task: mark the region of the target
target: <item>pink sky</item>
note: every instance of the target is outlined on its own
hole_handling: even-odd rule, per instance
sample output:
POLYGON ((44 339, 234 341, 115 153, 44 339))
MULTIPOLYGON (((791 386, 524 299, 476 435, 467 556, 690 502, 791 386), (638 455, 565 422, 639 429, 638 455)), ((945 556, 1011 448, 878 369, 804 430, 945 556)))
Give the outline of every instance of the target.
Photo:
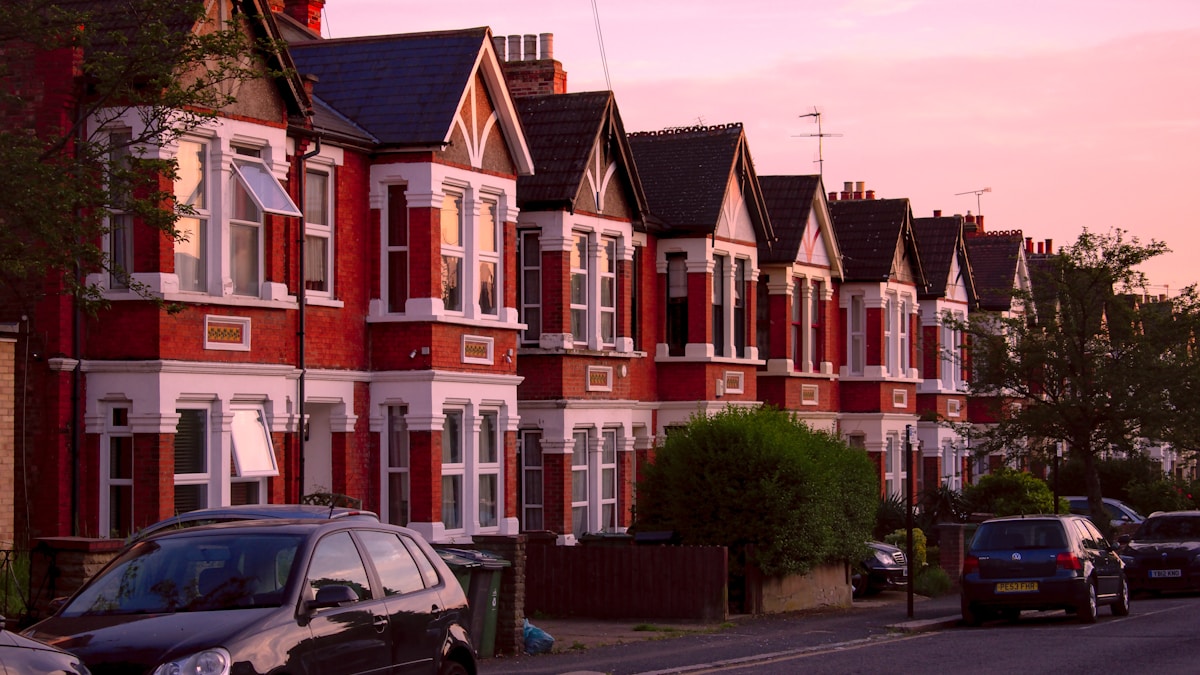
MULTIPOLYGON (((1120 226, 1144 241, 1164 240, 1173 251, 1144 266, 1157 292, 1200 282, 1200 221, 1188 205, 1200 187, 1200 2, 1187 0, 755 0, 596 0, 610 79, 628 132, 735 121, 744 124, 758 174, 816 174, 818 146, 815 121, 798 116, 819 108, 824 132, 843 135, 824 139, 824 179, 828 189, 840 189, 844 181, 863 181, 882 198, 909 197, 916 216, 977 212, 977 196, 955 194, 990 187, 978 200, 989 231, 1019 229, 1036 240, 1053 239, 1056 246, 1073 241, 1084 227, 1103 232, 1120 226)), ((327 0, 324 17, 326 38, 490 26, 494 34, 554 33, 554 56, 567 70, 569 91, 607 90, 591 0, 488 2, 472 0, 327 0)))

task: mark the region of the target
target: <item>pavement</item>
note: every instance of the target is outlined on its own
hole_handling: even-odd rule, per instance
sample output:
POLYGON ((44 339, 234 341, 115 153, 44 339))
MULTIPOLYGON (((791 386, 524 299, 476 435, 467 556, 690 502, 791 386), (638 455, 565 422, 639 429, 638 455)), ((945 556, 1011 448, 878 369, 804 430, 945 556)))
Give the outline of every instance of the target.
MULTIPOLYGON (((553 653, 577 651, 605 646, 674 638, 692 634, 716 633, 750 617, 750 615, 734 615, 726 622, 696 623, 692 622, 603 620, 582 618, 529 617, 530 623, 550 634, 555 640, 553 653)), ((959 598, 956 593, 933 599, 914 595, 913 614, 910 618, 907 613, 907 594, 901 591, 886 591, 877 595, 854 601, 851 607, 844 608, 828 607, 809 610, 814 613, 831 613, 863 610, 864 619, 870 621, 882 621, 889 631, 915 633, 939 630, 957 625, 960 620, 959 598)))

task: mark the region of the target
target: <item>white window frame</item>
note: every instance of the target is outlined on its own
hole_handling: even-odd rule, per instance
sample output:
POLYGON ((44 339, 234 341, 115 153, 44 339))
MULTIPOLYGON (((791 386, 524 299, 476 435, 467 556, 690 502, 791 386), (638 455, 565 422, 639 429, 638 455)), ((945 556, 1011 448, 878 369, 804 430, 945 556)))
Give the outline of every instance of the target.
POLYGON ((577 538, 589 531, 591 508, 590 464, 589 455, 595 429, 575 429, 572 437, 574 441, 571 456, 571 502, 572 534, 577 538))
POLYGON ((467 450, 465 442, 465 431, 466 413, 464 409, 456 408, 443 410, 444 418, 442 436, 442 453, 441 476, 442 493, 440 519, 447 532, 462 532, 466 530, 465 505, 468 501, 466 495, 466 464, 467 450), (457 484, 457 502, 447 500, 447 487, 457 484), (457 420, 457 429, 451 429, 452 420, 457 420), (447 522, 448 513, 454 516, 451 522, 447 522))
POLYGON ((883 372, 888 375, 897 375, 897 340, 895 324, 897 320, 895 314, 897 310, 897 301, 894 294, 888 294, 885 298, 883 313, 884 348, 883 353, 883 372))
POLYGON ((617 237, 606 235, 601 237, 597 252, 596 268, 597 272, 597 284, 598 330, 601 348, 614 348, 619 331, 617 306, 619 302, 618 265, 617 259, 619 242, 617 237))
POLYGON ((306 296, 332 298, 335 294, 334 282, 335 240, 335 232, 334 187, 335 175, 333 167, 314 163, 305 168, 305 212, 304 216, 305 228, 305 262, 304 279, 306 296), (319 289, 310 287, 310 272, 314 274, 320 271, 324 287, 319 289), (309 241, 324 241, 324 255, 315 256, 309 241), (310 176, 320 176, 324 182, 324 190, 314 190, 310 176), (312 203, 319 194, 321 203, 312 203), (319 222, 313 220, 312 215, 318 215, 319 222))
POLYGON ((468 235, 464 210, 467 204, 465 191, 452 191, 448 190, 444 193, 440 213, 440 256, 441 282, 440 297, 443 302, 443 309, 448 313, 463 314, 467 296, 466 277, 467 258, 465 244, 468 235), (457 261, 457 275, 450 271, 450 261, 457 261), (449 210, 450 205, 457 205, 457 215, 451 216, 449 210), (454 238, 448 238, 448 231, 454 232, 454 238), (452 293, 450 289, 457 289, 457 294, 452 293), (456 303, 446 302, 456 298, 456 303))
POLYGON ((866 351, 865 329, 866 323, 866 307, 864 295, 852 295, 848 309, 849 316, 848 321, 848 338, 849 370, 852 375, 863 375, 865 371, 866 351))
POLYGON ((479 200, 479 214, 472 239, 475 243, 477 259, 472 267, 479 271, 474 284, 476 288, 472 295, 475 300, 479 315, 486 318, 498 318, 503 304, 503 240, 498 199, 490 197, 479 200), (485 270, 491 266, 492 286, 491 310, 487 311, 483 302, 484 292, 485 270), (491 236, 489 241, 486 234, 490 230, 491 236))
POLYGON ((597 506, 595 511, 598 521, 594 524, 599 532, 616 532, 619 525, 620 490, 618 452, 618 428, 605 428, 601 430, 600 451, 595 454, 595 497, 593 501, 597 506))
POLYGON ((737 257, 732 259, 731 280, 732 293, 729 305, 730 345, 732 349, 732 355, 736 358, 746 358, 747 354, 749 331, 746 317, 750 283, 749 276, 750 261, 745 258, 737 257))
POLYGON ((525 531, 545 529, 544 453, 541 447, 542 431, 538 429, 523 429, 520 433, 521 455, 520 477, 521 483, 521 529, 525 531), (531 449, 536 451, 536 463, 530 463, 531 449), (530 490, 536 486, 533 497, 530 490))
POLYGON ((903 297, 899 300, 898 307, 899 313, 898 317, 899 353, 899 375, 907 378, 911 365, 910 332, 910 311, 911 303, 907 297, 903 297))
POLYGON ((519 231, 518 237, 520 242, 519 248, 521 320, 527 327, 521 331, 520 338, 522 344, 534 346, 539 345, 543 322, 542 303, 542 290, 540 230, 528 229, 519 231))
POLYGON ((181 194, 181 181, 175 180, 174 191, 176 203, 187 205, 194 213, 180 215, 176 223, 176 228, 185 240, 174 242, 174 262, 179 288, 182 292, 207 293, 211 277, 209 243, 210 224, 212 220, 211 204, 212 200, 209 172, 212 160, 210 139, 185 138, 178 142, 179 149, 176 156, 181 175, 188 167, 181 159, 191 154, 189 149, 185 154, 185 149, 195 146, 200 165, 196 168, 198 180, 191 194, 181 194), (197 278, 193 282, 180 274, 180 257, 195 253, 197 278), (195 222, 194 228, 189 224, 195 222))
POLYGON ((133 444, 133 434, 129 418, 131 407, 130 402, 122 401, 104 405, 105 411, 105 430, 101 439, 100 466, 101 472, 100 508, 101 538, 128 536, 134 532, 135 515, 134 502, 134 467, 136 463, 133 444), (112 473, 114 444, 124 444, 128 442, 129 462, 129 477, 114 477, 112 473), (127 520, 122 526, 114 528, 113 519, 115 515, 112 495, 115 490, 127 490, 129 494, 129 513, 123 515, 127 520))
POLYGON ((407 422, 407 405, 387 405, 385 412, 385 426, 382 468, 383 472, 381 491, 381 515, 384 521, 394 525, 407 526, 411 519, 411 451, 410 438, 407 422), (403 513, 399 513, 393 508, 398 496, 403 513), (393 483, 397 483, 401 495, 393 495, 393 483))
POLYGON ((715 252, 713 256, 711 307, 712 325, 711 330, 713 342, 713 352, 716 357, 724 357, 730 345, 728 331, 730 307, 728 302, 727 277, 730 267, 730 258, 726 253, 715 252))
POLYGON ((477 532, 497 531, 503 516, 503 483, 501 479, 501 460, 504 454, 503 434, 500 428, 500 412, 494 409, 480 410, 477 416, 478 429, 473 457, 474 462, 472 483, 475 488, 475 496, 470 502, 478 505, 475 527, 477 532), (491 483, 490 514, 485 512, 489 503, 484 486, 489 479, 491 483), (484 452, 487 447, 485 440, 490 435, 491 457, 486 457, 484 452))
POLYGON ((401 314, 405 312, 405 305, 411 294, 411 259, 409 245, 411 235, 409 213, 407 202, 406 186, 399 184, 388 184, 384 189, 386 204, 381 235, 384 246, 384 272, 381 279, 381 292, 385 300, 388 313, 401 314), (394 268, 396 259, 403 259, 404 264, 403 276, 404 298, 393 298, 394 285, 393 278, 399 274, 394 268), (391 222, 393 213, 398 207, 392 204, 392 197, 397 193, 403 200, 403 227, 396 226, 391 222), (398 243, 391 240, 394 228, 398 233, 403 232, 403 241, 398 243))
POLYGON ((570 328, 573 342, 582 347, 588 347, 590 330, 589 302, 592 261, 590 259, 591 238, 590 233, 576 230, 572 232, 572 241, 570 254, 569 293, 570 328))
MULTIPOLYGON (((213 438, 211 407, 190 404, 179 404, 176 409, 182 420, 185 413, 199 413, 205 427, 198 437, 203 446, 200 450, 200 455, 204 461, 204 472, 179 473, 177 466, 173 482, 177 492, 179 487, 193 486, 203 486, 201 503, 196 508, 205 508, 212 505, 214 464, 219 466, 217 451, 214 447, 213 438)), ((176 513, 180 513, 178 503, 174 508, 176 513)), ((177 449, 174 454, 179 454, 177 449)))
MULTIPOLYGON (((134 271, 133 262, 133 216, 120 206, 130 195, 110 193, 112 207, 106 215, 106 235, 104 239, 104 251, 108 258, 107 289, 121 291, 128 290, 130 277, 134 271), (119 267, 122 273, 116 273, 119 267)), ((132 159, 132 133, 128 128, 112 129, 108 134, 109 154, 110 167, 132 159)))

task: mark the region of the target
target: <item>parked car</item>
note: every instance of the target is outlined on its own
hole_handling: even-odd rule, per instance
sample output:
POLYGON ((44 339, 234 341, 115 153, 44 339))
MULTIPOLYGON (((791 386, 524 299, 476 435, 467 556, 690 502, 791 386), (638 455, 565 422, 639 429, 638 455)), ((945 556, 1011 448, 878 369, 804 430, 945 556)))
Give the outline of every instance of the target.
POLYGON ((308 504, 254 504, 246 505, 215 507, 188 511, 157 522, 131 535, 126 542, 133 542, 164 530, 179 529, 232 521, 269 519, 294 519, 303 518, 332 519, 352 517, 378 521, 378 516, 373 512, 359 509, 308 504))
POLYGON ((4 617, 0 617, 0 673, 15 675, 71 674, 88 675, 89 670, 76 655, 7 630, 4 617))
POLYGON ((1129 613, 1129 590, 1122 559, 1089 519, 1076 515, 1041 515, 1037 516, 1014 516, 988 520, 980 524, 965 555, 961 583, 961 603, 963 623, 976 625, 998 614, 1009 620, 1017 620, 1022 610, 1064 609, 1077 614, 1081 623, 1095 622, 1099 605, 1109 605, 1114 615, 1123 616, 1129 613))
MULTIPOLYGON (((1141 514, 1120 500, 1109 498, 1103 498, 1103 505, 1112 528, 1120 534, 1133 532, 1145 519, 1141 514)), ((1077 515, 1090 516, 1091 510, 1087 496, 1067 496, 1070 512, 1077 515)))
POLYGON ((475 651, 468 633, 469 611, 466 596, 438 554, 412 530, 359 518, 241 521, 160 532, 132 543, 81 588, 50 617, 28 629, 25 634, 81 656, 96 675, 195 673, 210 675, 278 673, 344 673, 412 672, 463 675, 475 673, 475 651))
POLYGON ((871 555, 859 563, 852 573, 851 582, 854 597, 861 597, 878 593, 883 590, 906 587, 908 578, 908 567, 904 551, 896 546, 876 541, 867 541, 871 555))
POLYGON ((1200 590, 1200 511, 1155 512, 1131 535, 1123 535, 1119 540, 1122 546, 1120 553, 1125 563, 1131 590, 1156 592, 1167 591, 1200 590))

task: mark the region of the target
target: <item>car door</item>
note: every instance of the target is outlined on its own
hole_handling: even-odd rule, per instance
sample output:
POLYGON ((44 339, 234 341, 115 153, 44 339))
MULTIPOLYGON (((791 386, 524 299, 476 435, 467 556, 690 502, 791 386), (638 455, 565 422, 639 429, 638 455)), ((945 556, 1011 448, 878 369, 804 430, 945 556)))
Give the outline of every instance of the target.
POLYGON ((356 533, 379 578, 388 612, 392 647, 393 673, 430 673, 443 641, 442 614, 442 600, 437 589, 428 585, 420 568, 403 540, 404 535, 390 531, 359 529, 356 533))
POLYGON ((365 673, 378 674, 391 672, 391 637, 387 607, 382 593, 376 593, 372 586, 365 564, 349 531, 343 530, 326 535, 316 544, 306 572, 304 602, 314 599, 318 590, 324 586, 337 585, 347 586, 354 590, 358 600, 338 606, 314 610, 309 620, 310 640, 296 648, 296 655, 307 673, 365 673))
POLYGON ((1083 533, 1084 544, 1089 550, 1089 556, 1093 561, 1097 583, 1097 594, 1103 596, 1111 596, 1117 593, 1120 586, 1121 562, 1118 556, 1098 529, 1089 519, 1081 518, 1077 521, 1083 533))

